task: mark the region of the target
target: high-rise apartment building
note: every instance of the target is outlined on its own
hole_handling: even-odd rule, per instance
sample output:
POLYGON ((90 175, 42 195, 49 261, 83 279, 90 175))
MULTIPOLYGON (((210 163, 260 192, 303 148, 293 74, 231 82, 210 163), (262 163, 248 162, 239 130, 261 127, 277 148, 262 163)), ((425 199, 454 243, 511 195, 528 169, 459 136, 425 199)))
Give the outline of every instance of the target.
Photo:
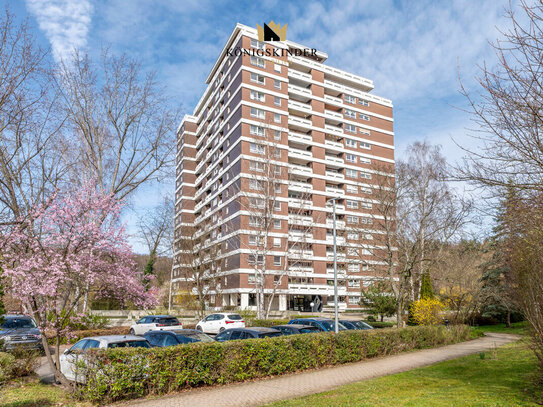
POLYGON ((361 286, 373 276, 372 267, 379 262, 372 249, 378 244, 372 225, 376 216, 374 182, 378 168, 387 168, 393 173, 394 159, 392 101, 371 94, 373 81, 326 65, 327 54, 289 41, 259 42, 256 28, 237 24, 207 78, 207 88, 192 114, 184 117, 178 130, 174 267, 173 274, 173 291, 204 295, 210 306, 254 307, 259 300, 259 284, 263 284, 265 303, 271 302, 271 309, 308 309, 316 304, 330 305, 333 301, 332 207, 331 198, 336 198, 337 220, 338 267, 340 271, 339 307, 359 308, 361 286))

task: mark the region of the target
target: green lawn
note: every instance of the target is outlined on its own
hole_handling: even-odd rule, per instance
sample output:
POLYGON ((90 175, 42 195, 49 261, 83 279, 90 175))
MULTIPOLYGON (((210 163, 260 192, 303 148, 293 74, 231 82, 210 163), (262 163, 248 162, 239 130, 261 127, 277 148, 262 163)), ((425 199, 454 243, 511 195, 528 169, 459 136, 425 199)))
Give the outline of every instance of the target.
POLYGON ((289 400, 273 404, 274 406, 423 406, 537 406, 533 398, 534 387, 530 383, 530 376, 536 369, 535 357, 522 341, 519 341, 485 353, 484 358, 477 354, 402 373, 344 386, 335 390, 293 400, 289 400))
POLYGON ((522 335, 527 335, 528 323, 525 321, 522 322, 512 323, 509 328, 504 324, 481 326, 472 327, 472 332, 489 332, 506 333, 522 335))
POLYGON ((64 390, 57 386, 39 383, 37 379, 24 383, 15 383, 4 387, 0 387, 0 406, 3 407, 83 407, 91 406, 92 404, 74 401, 64 390))

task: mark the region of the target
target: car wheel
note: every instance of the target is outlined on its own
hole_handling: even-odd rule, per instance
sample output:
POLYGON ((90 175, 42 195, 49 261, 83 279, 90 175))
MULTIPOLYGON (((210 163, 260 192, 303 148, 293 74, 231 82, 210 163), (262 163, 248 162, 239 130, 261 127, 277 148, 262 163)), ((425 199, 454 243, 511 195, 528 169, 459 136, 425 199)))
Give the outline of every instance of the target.
POLYGON ((199 325, 195 327, 197 328, 196 329, 201 332, 203 331, 202 327, 199 325))
POLYGON ((223 327, 221 327, 219 331, 219 333, 221 333, 226 329, 223 327))
POLYGON ((134 329, 131 328, 129 332, 130 335, 135 335, 135 333, 134 329))

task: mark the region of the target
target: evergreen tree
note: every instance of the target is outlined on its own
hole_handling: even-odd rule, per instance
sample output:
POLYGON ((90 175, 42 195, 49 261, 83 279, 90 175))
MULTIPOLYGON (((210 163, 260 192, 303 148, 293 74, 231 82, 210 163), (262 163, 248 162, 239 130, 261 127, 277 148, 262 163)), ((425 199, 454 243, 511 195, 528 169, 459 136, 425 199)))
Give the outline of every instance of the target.
POLYGON ((435 297, 434 296, 430 274, 429 270, 426 270, 422 276, 421 285, 420 299, 432 299, 435 297))
POLYGON ((386 315, 388 318, 396 313, 396 301, 389 289, 387 292, 385 283, 377 283, 362 291, 361 303, 368 307, 371 314, 380 316, 381 323, 386 315))

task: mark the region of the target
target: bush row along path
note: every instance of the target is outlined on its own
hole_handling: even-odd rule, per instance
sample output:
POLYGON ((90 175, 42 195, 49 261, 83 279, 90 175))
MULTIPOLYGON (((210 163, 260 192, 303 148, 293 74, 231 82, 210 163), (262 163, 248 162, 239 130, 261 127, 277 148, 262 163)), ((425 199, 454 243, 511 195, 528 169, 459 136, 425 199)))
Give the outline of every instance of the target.
POLYGON ((323 369, 276 377, 257 381, 191 390, 164 397, 114 404, 119 407, 124 406, 151 407, 208 406, 218 407, 223 406, 256 406, 287 399, 295 398, 326 391, 348 384, 400 372, 488 350, 518 340, 520 336, 507 334, 487 333, 485 337, 469 341, 442 347, 417 351, 376 359, 323 369))

